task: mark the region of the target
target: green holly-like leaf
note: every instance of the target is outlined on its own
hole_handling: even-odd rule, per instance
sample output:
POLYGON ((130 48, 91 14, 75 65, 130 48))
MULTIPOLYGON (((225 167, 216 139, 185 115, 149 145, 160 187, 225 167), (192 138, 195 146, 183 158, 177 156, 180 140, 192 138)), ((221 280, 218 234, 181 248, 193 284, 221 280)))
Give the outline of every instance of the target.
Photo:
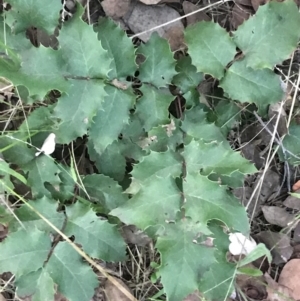
POLYGON ((166 124, 169 120, 169 113, 168 109, 170 105, 174 98, 169 91, 164 91, 145 85, 143 85, 141 89, 140 89, 143 95, 138 101, 136 107, 136 114, 140 119, 143 125, 143 128, 147 131, 161 124, 166 124))
POLYGON ((149 148, 153 151, 160 152, 164 152, 168 150, 169 149, 173 151, 176 151, 177 147, 181 144, 183 143, 183 135, 180 129, 179 122, 176 120, 171 120, 170 124, 161 125, 157 127, 153 128, 148 132, 148 136, 153 138, 153 143, 150 144, 149 148))
POLYGON ((105 149, 105 150, 100 156, 94 149, 91 139, 88 144, 88 149, 89 155, 91 160, 94 161, 98 171, 105 175, 110 177, 117 181, 121 181, 124 177, 125 173, 126 163, 124 156, 122 155, 119 143, 115 141, 105 149))
POLYGON ((60 12, 62 9, 62 4, 60 0, 51 1, 43 0, 8 0, 7 2, 12 5, 12 9, 7 13, 12 15, 15 19, 14 28, 14 32, 18 33, 27 29, 31 27, 36 27, 44 30, 49 34, 53 34, 55 29, 58 25, 60 16, 60 12))
POLYGON ((234 102, 226 100, 220 100, 214 108, 214 110, 216 118, 216 124, 220 129, 224 135, 224 136, 228 136, 227 135, 234 125, 236 123, 240 120, 241 111, 240 109, 234 102))
POLYGON ((197 89, 196 88, 203 79, 203 74, 198 72, 197 73, 197 68, 193 65, 192 64, 191 57, 189 56, 184 56, 184 57, 180 59, 177 63, 176 67, 176 71, 179 73, 173 77, 173 84, 174 84, 181 89, 182 94, 184 94, 190 90, 194 89, 195 90, 197 89))
POLYGON ((181 129, 185 132, 190 136, 196 139, 202 139, 206 141, 216 140, 221 141, 225 140, 224 136, 218 127, 214 124, 207 121, 207 113, 204 111, 203 106, 198 105, 189 110, 185 111, 184 118, 182 124, 181 129))
POLYGON ((42 268, 38 270, 22 276, 17 279, 16 284, 16 293, 19 298, 25 298, 31 296, 31 301, 53 301, 55 293, 55 285, 51 276, 45 269, 42 268))
POLYGON ((268 69, 256 70, 246 67, 246 60, 236 61, 228 70, 220 85, 230 98, 244 102, 256 103, 259 106, 265 106, 269 104, 277 102, 281 100, 283 96, 283 92, 280 85, 280 77, 268 69))
MULTIPOLYGON (((127 196, 123 192, 121 186, 115 181, 111 178, 103 175, 95 174, 91 174, 93 175, 88 175, 84 177, 83 181, 83 185, 87 192, 90 197, 90 201, 91 201, 100 206, 101 206, 101 213, 107 213, 113 209, 123 204, 127 201, 127 196)), ((83 197, 85 194, 83 191, 82 193, 83 197)))
POLYGON ((47 257, 51 247, 51 241, 49 237, 42 232, 35 228, 33 228, 28 232, 24 230, 20 230, 16 232, 10 234, 0 245, 0 272, 10 272, 16 275, 17 277, 31 272, 36 270, 40 268, 43 264, 47 257))
POLYGON ((284 153, 280 147, 279 151, 279 156, 281 161, 286 161, 287 159, 289 163, 295 166, 299 164, 300 160, 300 126, 295 124, 293 124, 289 127, 288 132, 289 130, 288 135, 285 136, 283 140, 283 145, 285 149, 284 153))
POLYGON ((208 178, 196 173, 194 174, 187 174, 185 181, 183 183, 183 189, 186 200, 184 207, 186 211, 186 215, 191 217, 194 222, 198 222, 206 225, 209 220, 216 219, 220 220, 225 223, 230 228, 245 233, 249 232, 249 227, 247 215, 245 209, 233 195, 226 191, 226 187, 222 186, 215 182, 210 181, 208 178))
MULTIPOLYGON (((300 23, 300 17, 297 6, 294 1, 290 0, 281 2, 271 1, 259 8, 255 15, 241 25, 235 33, 234 36, 234 40, 237 45, 243 52, 245 56, 246 66, 251 67, 255 69, 266 68, 272 69, 275 65, 280 63, 284 60, 289 58, 290 54, 296 49, 300 35, 299 31, 300 23)), ((239 90, 243 90, 240 86, 239 90)))
POLYGON ((58 287, 58 291, 66 297, 70 301, 77 301, 90 300, 94 294, 94 290, 98 284, 97 277, 89 266, 83 262, 79 254, 66 242, 60 242, 55 248, 45 268, 47 272, 51 277, 58 287))
POLYGON ((192 140, 187 146, 186 144, 183 155, 185 159, 187 171, 190 173, 202 171, 200 172, 204 175, 208 175, 213 172, 219 175, 231 175, 233 172, 238 171, 245 174, 256 173, 256 168, 249 161, 244 158, 237 152, 233 151, 227 143, 222 143, 214 142, 206 143, 202 141, 196 141, 192 140))
POLYGON ((111 211, 110 214, 118 217, 122 221, 127 224, 133 224, 144 230, 145 229, 151 226, 156 227, 164 226, 166 220, 172 221, 176 219, 176 215, 179 211, 181 201, 180 192, 176 185, 175 181, 171 176, 159 177, 155 175, 152 176, 150 181, 138 191, 138 193, 125 204, 111 211))
POLYGON ((203 271, 207 270, 215 261, 213 248, 206 247, 205 245, 197 244, 196 240, 200 233, 198 225, 196 223, 192 223, 188 220, 185 220, 178 223, 166 225, 166 230, 164 234, 158 238, 156 246, 161 255, 161 264, 159 268, 158 273, 164 286, 164 290, 168 296, 168 300, 177 301, 181 301, 189 294, 198 289, 198 285, 200 278, 203 274, 203 271), (176 264, 170 264, 170 262, 176 262, 176 264))
POLYGON ((58 38, 62 55, 62 56, 66 61, 66 76, 72 78, 77 77, 87 80, 90 78, 94 78, 101 79, 106 78, 111 64, 112 60, 102 46, 100 41, 97 38, 97 34, 93 31, 93 27, 86 24, 81 18, 82 11, 79 8, 76 13, 69 21, 65 23, 61 30, 58 38))
POLYGON ((37 95, 42 99, 48 91, 55 89, 61 91, 67 91, 69 86, 66 80, 62 76, 65 70, 66 61, 62 58, 62 54, 60 50, 54 50, 50 48, 46 48, 42 45, 38 48, 32 47, 27 50, 25 50, 20 53, 21 66, 11 66, 4 63, 3 58, 0 62, 0 75, 12 81, 15 86, 23 85, 28 89, 30 95, 37 95))
MULTIPOLYGON (((65 218, 63 213, 57 211, 57 203, 51 200, 44 196, 40 199, 33 201, 28 201, 28 204, 33 207, 42 215, 55 226, 59 229, 63 229, 62 228, 65 218)), ((39 229, 40 231, 49 232, 56 232, 47 223, 30 208, 25 204, 19 208, 15 210, 15 214, 22 223, 23 226, 29 231, 35 228, 39 229)), ((19 221, 13 220, 10 226, 10 231, 17 231, 20 227, 19 221)))
POLYGON ((116 88, 111 86, 106 87, 107 96, 104 101, 93 120, 93 123, 90 129, 89 133, 89 137, 93 142, 94 148, 97 153, 101 155, 108 145, 112 144, 115 139, 116 141, 120 134, 125 123, 128 122, 129 116, 129 110, 132 105, 132 100, 135 99, 134 95, 132 92, 120 90, 116 88))
POLYGON ((32 195, 35 197, 39 197, 46 196, 51 198, 51 193, 44 187, 45 181, 55 186, 60 184, 60 180, 58 174, 60 171, 58 166, 57 166, 52 158, 44 155, 34 158, 27 164, 22 167, 24 171, 28 172, 27 183, 31 187, 32 195))
POLYGON ((139 69, 139 79, 143 82, 151 84, 159 88, 162 87, 166 87, 166 85, 171 83, 173 77, 176 73, 175 68, 176 61, 174 59, 168 43, 165 39, 161 38, 157 33, 153 33, 150 39, 147 43, 142 45, 138 48, 137 52, 141 54, 145 57, 145 61, 143 62, 139 69))
POLYGON ((147 182, 147 183, 151 182, 153 177, 159 177, 164 178, 170 175, 174 177, 179 176, 181 172, 182 168, 182 160, 179 154, 172 151, 167 151, 163 153, 155 152, 151 152, 150 155, 144 157, 142 161, 138 164, 134 166, 133 170, 131 173, 134 179, 142 184, 147 182))
POLYGON ((190 56, 191 56, 193 65, 195 65, 198 71, 208 74, 220 79, 224 76, 224 70, 227 64, 233 59, 236 52, 236 47, 226 30, 216 23, 212 22, 199 22, 194 25, 187 28, 185 34, 185 39, 187 43, 190 56))
POLYGON ((0 137, 0 151, 3 155, 5 160, 11 163, 17 164, 17 165, 21 166, 27 164, 33 159, 35 151, 33 148, 29 148, 25 142, 24 134, 22 133, 16 133, 12 135, 4 135, 0 137))
POLYGON ((66 213, 68 218, 66 226, 64 231, 67 236, 75 235, 75 241, 80 244, 89 255, 96 258, 100 258, 106 261, 120 261, 125 259, 125 244, 121 236, 114 225, 109 224, 106 220, 102 220, 94 213, 90 207, 78 202, 73 205, 66 208, 66 213))
POLYGON ((60 120, 59 128, 57 132, 57 140, 61 143, 69 143, 73 140, 86 134, 88 129, 92 123, 92 119, 98 110, 102 106, 103 100, 106 95, 104 88, 105 86, 103 80, 88 80, 90 81, 82 80, 83 81, 71 79, 68 81, 72 84, 70 90, 60 98, 54 110, 54 116, 60 120))
POLYGON ((137 68, 135 61, 135 50, 133 45, 131 41, 127 37, 123 30, 111 20, 107 18, 101 18, 98 23, 93 29, 98 33, 98 37, 101 42, 103 47, 113 58, 111 66, 111 71, 109 72, 109 76, 111 79, 118 78, 123 78, 130 75, 133 75, 137 68), (122 49, 122 55, 120 55, 120 49, 122 49))

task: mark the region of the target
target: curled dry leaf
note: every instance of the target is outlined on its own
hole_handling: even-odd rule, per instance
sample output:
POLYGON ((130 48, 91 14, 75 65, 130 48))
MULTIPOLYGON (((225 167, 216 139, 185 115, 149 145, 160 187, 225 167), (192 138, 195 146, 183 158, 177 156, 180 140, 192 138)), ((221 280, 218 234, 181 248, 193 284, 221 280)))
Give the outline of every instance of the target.
POLYGON ((290 237, 286 234, 268 231, 263 231, 258 234, 254 235, 255 240, 256 240, 258 244, 260 242, 265 244, 266 246, 271 252, 273 260, 271 261, 275 264, 279 264, 287 262, 290 258, 293 252, 293 248, 290 244, 290 237))
MULTIPOLYGON (((292 225, 296 218, 294 214, 291 214, 287 212, 285 208, 282 208, 274 206, 262 206, 262 210, 265 218, 270 224, 277 225, 283 228, 287 227, 292 225)), ((295 227, 296 226, 296 222, 294 226, 295 227)))
POLYGON ((202 294, 198 291, 196 291, 192 293, 187 296, 183 301, 199 301, 203 300, 202 298, 202 294))
POLYGON ((268 296, 266 300, 267 301, 292 301, 294 300, 292 296, 292 290, 289 288, 283 285, 281 285, 272 279, 270 275, 267 273, 265 273, 264 276, 265 279, 268 284, 267 286, 267 290, 268 296))
POLYGON ((175 26, 166 30, 166 31, 162 37, 169 41, 171 51, 178 51, 178 50, 186 48, 186 47, 184 43, 184 36, 183 32, 182 27, 175 26))
MULTIPOLYGON (((104 290, 106 299, 106 301, 130 301, 130 299, 123 294, 117 287, 108 280, 105 282, 105 286, 104 290)), ((127 290, 130 292, 130 290, 125 284, 123 281, 117 278, 113 277, 117 282, 127 290)))
POLYGON ((124 16, 125 16, 128 11, 130 6, 131 0, 103 0, 105 1, 101 2, 102 7, 105 12, 107 16, 111 17, 113 19, 118 19, 124 16))
MULTIPOLYGON (((187 22, 187 26, 188 25, 194 24, 201 21, 210 21, 211 19, 204 11, 200 11, 196 13, 186 17, 187 22)), ((200 7, 200 6, 194 4, 188 1, 184 1, 182 5, 183 6, 183 10, 185 14, 185 15, 193 12, 201 8, 200 7)))
POLYGON ((263 5, 267 3, 269 1, 267 0, 251 0, 252 5, 255 11, 257 11, 260 5, 263 5))
POLYGON ((278 282, 279 284, 291 289, 292 293, 292 297, 296 300, 300 299, 300 285, 299 287, 300 279, 300 259, 292 259, 284 266, 282 271, 281 272, 278 282))

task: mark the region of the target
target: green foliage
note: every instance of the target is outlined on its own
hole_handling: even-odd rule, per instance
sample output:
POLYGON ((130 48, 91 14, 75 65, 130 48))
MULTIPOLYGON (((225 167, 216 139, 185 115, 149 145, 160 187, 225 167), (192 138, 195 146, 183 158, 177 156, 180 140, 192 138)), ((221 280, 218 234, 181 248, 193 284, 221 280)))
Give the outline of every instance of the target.
MULTIPOLYGON (((212 22, 201 22, 186 29, 185 38, 189 53, 176 61, 167 41, 154 34, 148 42, 136 48, 124 32, 110 20, 102 19, 93 27, 82 21, 83 9, 78 5, 76 13, 70 19, 59 24, 60 1, 54 1, 48 10, 49 3, 44 1, 25 1, 9 0, 12 8, 1 21, 6 34, 0 33, 0 49, 6 54, 0 57, 0 76, 9 79, 27 98, 26 119, 15 131, 3 133, 0 139, 0 150, 3 157, 0 161, 0 193, 10 194, 12 199, 24 201, 12 216, 0 205, 1 221, 9 227, 8 237, 0 244, 0 273, 9 271, 15 274, 16 293, 22 298, 31 295, 33 301, 53 300, 57 290, 71 301, 90 300, 98 283, 96 275, 91 268, 68 243, 60 240, 55 231, 44 219, 70 237, 91 257, 105 261, 125 261, 125 244, 119 232, 121 222, 137 226, 152 238, 160 255, 160 263, 156 265, 156 273, 162 284, 168 300, 179 301, 198 288, 208 299, 224 299, 232 292, 237 265, 226 261, 229 242, 228 232, 238 231, 248 234, 250 227, 245 209, 229 190, 242 185, 244 175, 256 172, 254 166, 231 148, 227 140, 228 133, 240 119, 240 108, 245 102, 252 103, 261 108, 281 100, 283 93, 280 86, 280 78, 271 70, 275 65, 290 56, 298 41, 299 14, 293 1, 271 2, 263 6, 231 36, 217 24, 212 22), (26 30, 30 25, 51 34, 57 29, 59 47, 32 46, 26 38, 26 30), (213 98, 214 106, 210 107, 211 98, 204 104, 197 88, 200 82, 213 76, 222 96, 213 98), (44 155, 35 158, 35 147, 40 147, 49 133, 56 133, 57 148, 52 157, 44 155), (244 53, 241 59, 234 60, 237 47, 244 53), (24 197, 19 195, 20 183, 25 190, 24 197), (206 245, 206 241, 212 238, 213 246, 206 245)), ((286 150, 280 154, 282 160, 287 159, 293 164, 298 163, 299 148, 294 141, 299 141, 299 126, 291 126, 283 144, 286 150)))

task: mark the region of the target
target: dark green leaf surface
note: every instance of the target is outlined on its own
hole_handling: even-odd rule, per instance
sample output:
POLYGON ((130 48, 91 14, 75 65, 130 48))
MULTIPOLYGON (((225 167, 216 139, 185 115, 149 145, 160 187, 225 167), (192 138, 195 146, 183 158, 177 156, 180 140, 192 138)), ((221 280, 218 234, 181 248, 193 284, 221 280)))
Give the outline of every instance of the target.
POLYGON ((166 85, 171 83, 173 77, 176 73, 175 68, 176 61, 174 59, 168 43, 165 39, 161 38, 157 33, 153 33, 150 39, 147 43, 142 45, 138 48, 137 52, 141 54, 145 57, 145 61, 142 64, 139 69, 139 79, 143 82, 151 84, 159 88, 162 87, 166 87, 166 85))
POLYGON ((125 78, 126 76, 133 75, 137 68, 137 66, 135 63, 135 50, 133 44, 130 39, 128 39, 124 31, 111 20, 107 18, 101 18, 98 23, 98 25, 94 27, 96 31, 104 49, 108 51, 108 52, 112 57, 111 71, 109 72, 109 76, 111 79, 118 78, 125 78), (120 50, 121 48, 122 55, 120 55, 120 50))
POLYGON ((224 75, 224 70, 227 64, 233 59, 236 52, 236 47, 229 35, 218 23, 210 22, 199 22, 194 25, 187 27, 185 34, 185 39, 187 43, 189 53, 192 59, 192 64, 195 65, 198 71, 211 75, 220 80, 224 75))
POLYGON ((174 96, 171 95, 170 92, 165 90, 163 91, 147 85, 143 85, 141 89, 140 89, 143 95, 137 102, 137 108, 136 113, 140 120, 143 125, 143 128, 147 131, 151 130, 154 127, 158 126, 158 125, 167 123, 169 120, 169 114, 168 110, 170 103, 174 100, 174 96))
POLYGON ((10 234, 0 245, 0 273, 6 272, 10 272, 16 275, 17 277, 31 272, 36 270, 40 268, 43 264, 47 257, 51 247, 51 241, 49 237, 42 232, 37 229, 33 228, 28 232, 24 230, 20 230, 16 232, 10 234))
POLYGON ((77 301, 90 300, 94 294, 94 290, 98 284, 97 277, 86 263, 83 262, 81 256, 66 242, 60 242, 55 248, 46 266, 46 270, 48 274, 52 276, 53 281, 58 285, 58 291, 64 295, 69 301, 77 301))
POLYGON ((246 66, 256 69, 267 68, 273 69, 275 65, 281 63, 283 60, 288 59, 291 54, 296 48, 300 35, 299 29, 300 25, 300 17, 297 6, 294 1, 290 0, 280 2, 272 1, 260 7, 254 16, 242 24, 234 34, 234 40, 237 45, 243 52, 245 56, 246 66))
POLYGON ((236 61, 228 70, 220 85, 230 98, 243 102, 255 103, 259 106, 264 107, 269 104, 277 102, 281 100, 283 96, 283 92, 280 85, 280 77, 268 69, 256 70, 246 67, 246 60, 236 61))
POLYGON ((60 0, 55 0, 50 2, 47 0, 8 0, 7 2, 12 5, 12 9, 8 13, 12 15, 16 20, 14 27, 14 31, 17 33, 25 30, 31 27, 36 27, 45 30, 49 34, 54 33, 54 30, 58 24, 60 16, 60 12, 62 9, 62 4, 60 0))

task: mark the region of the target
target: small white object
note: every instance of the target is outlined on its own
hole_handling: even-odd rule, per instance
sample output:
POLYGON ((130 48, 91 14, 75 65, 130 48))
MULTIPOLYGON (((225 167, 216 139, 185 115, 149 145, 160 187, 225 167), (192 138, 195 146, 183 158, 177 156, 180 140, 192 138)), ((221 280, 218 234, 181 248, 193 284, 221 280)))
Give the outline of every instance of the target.
POLYGON ((255 249, 257 245, 253 238, 250 237, 250 240, 241 233, 231 233, 229 236, 230 243, 229 248, 230 253, 235 256, 235 255, 239 255, 243 254, 244 255, 248 255, 251 251, 255 249))
POLYGON ((54 133, 50 133, 46 139, 45 140, 40 150, 34 154, 36 155, 34 156, 38 156, 42 153, 49 155, 53 153, 55 149, 55 141, 56 135, 54 133))

